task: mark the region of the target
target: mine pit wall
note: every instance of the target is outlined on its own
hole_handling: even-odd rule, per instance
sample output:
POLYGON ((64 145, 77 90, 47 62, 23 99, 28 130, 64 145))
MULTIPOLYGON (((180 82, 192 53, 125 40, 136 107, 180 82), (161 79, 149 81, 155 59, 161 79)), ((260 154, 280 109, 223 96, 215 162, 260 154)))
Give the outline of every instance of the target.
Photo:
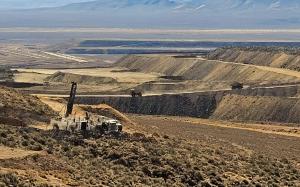
POLYGON ((214 119, 223 120, 228 120, 248 122, 266 122, 289 123, 293 123, 298 127, 300 123, 300 98, 291 98, 269 97, 248 96, 232 95, 226 95, 218 105, 217 109, 215 110, 213 114, 210 118, 214 119))
POLYGON ((187 116, 203 118, 209 118, 212 114, 216 108, 217 102, 216 95, 203 94, 199 95, 187 94, 188 95, 171 95, 153 96, 130 98, 132 97, 99 97, 95 98, 91 97, 77 98, 75 103, 86 104, 91 104, 91 105, 104 103, 109 105, 124 113, 131 113, 151 115, 160 115, 183 116, 187 116))
POLYGON ((276 87, 262 88, 264 87, 258 88, 252 88, 240 90, 235 90, 224 92, 224 94, 233 94, 247 96, 263 96, 282 97, 295 97, 300 96, 300 85, 292 85, 290 86, 276 87))
POLYGON ((300 99, 296 98, 288 98, 296 96, 299 92, 299 86, 286 86, 288 87, 276 88, 263 88, 236 90, 208 92, 202 93, 192 93, 176 95, 172 95, 150 96, 133 98, 129 97, 79 97, 76 99, 76 103, 94 105, 104 103, 109 105, 124 113, 130 113, 152 115, 188 116, 208 119, 209 118, 223 120, 262 122, 296 123, 300 124, 300 99))

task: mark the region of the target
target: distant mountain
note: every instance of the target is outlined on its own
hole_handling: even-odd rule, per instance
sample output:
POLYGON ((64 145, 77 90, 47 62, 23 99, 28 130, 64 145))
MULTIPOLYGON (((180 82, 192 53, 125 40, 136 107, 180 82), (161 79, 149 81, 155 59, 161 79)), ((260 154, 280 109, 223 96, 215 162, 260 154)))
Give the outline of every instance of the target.
MULTIPOLYGON (((35 26, 96 27, 147 27, 156 28, 160 27, 171 28, 300 28, 300 0, 95 0, 87 2, 80 2, 85 0, 67 0, 74 3, 55 7, 43 6, 28 10, 0 13, 0 17, 3 14, 10 14, 11 16, 6 16, 12 21, 6 20, 0 20, 0 26, 7 24, 17 26, 35 26)), ((51 0, 44 0, 45 3, 51 0)), ((42 0, 35 0, 37 2, 42 0)))
POLYGON ((26 9, 50 7, 54 7, 63 6, 68 4, 75 3, 91 1, 93 0, 1 0, 0 3, 0 10, 5 10, 22 9, 26 9))
POLYGON ((170 10, 195 10, 195 11, 203 9, 210 10, 237 11, 244 10, 251 10, 255 11, 260 10, 265 10, 269 11, 274 10, 300 10, 300 0, 95 0, 90 2, 77 3, 71 4, 61 8, 72 10, 76 9, 90 10, 98 10, 110 8, 113 9, 136 8, 142 7, 148 9, 159 8, 157 9, 167 8, 170 10))

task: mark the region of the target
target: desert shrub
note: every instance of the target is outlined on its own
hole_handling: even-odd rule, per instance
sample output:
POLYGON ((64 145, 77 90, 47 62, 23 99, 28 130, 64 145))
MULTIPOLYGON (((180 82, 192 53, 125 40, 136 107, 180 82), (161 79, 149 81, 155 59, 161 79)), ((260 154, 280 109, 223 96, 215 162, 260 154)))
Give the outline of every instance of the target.
POLYGON ((5 132, 1 132, 0 134, 1 138, 7 138, 7 134, 5 132))
POLYGON ((42 151, 43 149, 43 148, 40 144, 36 143, 38 144, 35 144, 28 146, 28 149, 34 151, 42 151))
POLYGON ((21 183, 20 182, 18 176, 14 174, 10 173, 6 174, 1 174, 0 176, 2 184, 3 183, 8 186, 10 185, 17 186, 21 183))
POLYGON ((24 140, 22 143, 22 147, 23 146, 27 147, 29 145, 28 141, 24 140))
MULTIPOLYGON (((0 143, 7 145, 7 138, 12 140, 12 146, 32 150, 45 150, 52 155, 44 156, 32 156, 28 158, 19 160, 14 160, 12 165, 8 162, 1 162, 0 165, 4 166, 15 167, 20 166, 28 168, 33 168, 43 175, 43 172, 62 171, 66 176, 56 174, 57 178, 65 178, 72 184, 79 186, 89 185, 118 186, 223 186, 294 186, 300 177, 299 170, 294 167, 293 163, 287 159, 279 159, 257 154, 245 155, 234 148, 221 147, 210 144, 201 143, 198 145, 192 144, 184 140, 180 140, 169 137, 167 139, 162 136, 149 136, 139 134, 131 135, 127 134, 118 137, 110 136, 98 137, 96 140, 92 135, 86 142, 87 137, 63 134, 58 138, 53 136, 49 133, 33 129, 9 128, 4 127, 0 129, 0 143), (8 137, 2 138, 1 133, 5 133, 8 137), (224 173, 231 173, 233 177, 228 176, 224 173)), ((0 177, 0 182, 5 184, 9 181, 16 184, 26 180, 20 179, 18 175, 12 175, 5 178, 0 177)), ((27 178, 26 181, 32 181, 30 187, 37 182, 27 178)))

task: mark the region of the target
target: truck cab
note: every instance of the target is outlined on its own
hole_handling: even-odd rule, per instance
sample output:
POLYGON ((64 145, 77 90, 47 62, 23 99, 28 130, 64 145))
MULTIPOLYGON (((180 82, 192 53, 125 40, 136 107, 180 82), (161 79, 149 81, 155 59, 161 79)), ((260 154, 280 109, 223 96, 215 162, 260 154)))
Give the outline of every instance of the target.
POLYGON ((123 128, 121 123, 117 120, 113 119, 108 119, 110 120, 105 120, 101 122, 101 124, 97 126, 98 131, 99 130, 103 133, 107 134, 111 133, 115 133, 122 132, 122 128, 123 128))

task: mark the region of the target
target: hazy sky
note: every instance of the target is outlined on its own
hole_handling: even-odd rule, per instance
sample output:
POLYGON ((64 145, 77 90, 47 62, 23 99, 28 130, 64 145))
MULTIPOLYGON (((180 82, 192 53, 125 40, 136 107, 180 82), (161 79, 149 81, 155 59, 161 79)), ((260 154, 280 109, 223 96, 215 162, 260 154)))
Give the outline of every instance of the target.
POLYGON ((0 0, 0 27, 107 27, 146 28, 150 27, 159 28, 163 27, 170 28, 245 28, 284 28, 300 28, 300 0, 96 0, 0 0), (60 7, 67 4, 83 2, 88 2, 91 1, 96 1, 96 2, 77 4, 68 6, 60 7), (56 7, 58 8, 41 9, 31 10, 42 7, 56 7), (29 11, 20 9, 32 9, 29 11), (17 9, 17 11, 11 10, 8 9, 17 9))
POLYGON ((13 9, 18 8, 16 9, 23 8, 29 8, 42 7, 46 7, 59 6, 68 4, 73 3, 82 2, 93 1, 91 0, 0 0, 0 8, 3 9, 13 9))

